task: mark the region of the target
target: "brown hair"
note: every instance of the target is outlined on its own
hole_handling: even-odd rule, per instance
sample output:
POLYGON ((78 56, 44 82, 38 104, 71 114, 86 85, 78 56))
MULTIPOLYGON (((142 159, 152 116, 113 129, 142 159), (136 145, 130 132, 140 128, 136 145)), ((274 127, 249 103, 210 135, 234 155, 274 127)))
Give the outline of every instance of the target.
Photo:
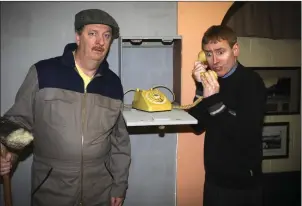
POLYGON ((213 25, 205 32, 203 37, 202 40, 202 49, 204 45, 209 43, 223 40, 227 40, 229 44, 229 45, 232 49, 233 47, 237 42, 237 36, 235 32, 230 28, 224 25, 213 25))
POLYGON ((75 29, 75 32, 79 35, 81 35, 83 31, 84 27, 85 26, 81 26, 80 28, 75 29))

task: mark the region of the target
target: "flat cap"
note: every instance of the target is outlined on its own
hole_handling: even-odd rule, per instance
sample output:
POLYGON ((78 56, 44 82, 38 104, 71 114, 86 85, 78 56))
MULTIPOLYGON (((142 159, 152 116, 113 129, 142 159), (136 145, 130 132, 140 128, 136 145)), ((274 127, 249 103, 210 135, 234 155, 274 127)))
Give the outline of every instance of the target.
POLYGON ((75 17, 75 24, 74 22, 75 29, 76 31, 82 27, 88 24, 102 24, 110 26, 112 30, 112 35, 114 39, 118 38, 119 36, 119 27, 117 23, 113 17, 106 12, 102 10, 96 9, 86 9, 88 10, 83 10, 76 14, 75 17))

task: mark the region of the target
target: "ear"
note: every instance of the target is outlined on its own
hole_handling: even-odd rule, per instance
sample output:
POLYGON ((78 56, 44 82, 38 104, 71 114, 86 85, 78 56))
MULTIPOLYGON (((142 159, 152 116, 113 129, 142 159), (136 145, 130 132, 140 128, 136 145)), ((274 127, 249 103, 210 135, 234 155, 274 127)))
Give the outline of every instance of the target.
POLYGON ((239 44, 237 43, 235 43, 232 49, 233 51, 234 56, 237 57, 239 56, 240 49, 239 48, 239 44))
POLYGON ((76 43, 78 47, 80 43, 80 36, 76 31, 76 43))

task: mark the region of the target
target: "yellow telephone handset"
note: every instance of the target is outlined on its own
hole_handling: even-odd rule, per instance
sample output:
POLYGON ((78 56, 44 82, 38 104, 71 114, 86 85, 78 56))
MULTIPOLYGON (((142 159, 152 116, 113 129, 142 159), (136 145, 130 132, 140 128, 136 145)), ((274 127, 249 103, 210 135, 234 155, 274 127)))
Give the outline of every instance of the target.
POLYGON ((205 52, 201 50, 198 54, 198 61, 199 61, 205 64, 206 62, 207 64, 207 60, 206 57, 205 52))
MULTIPOLYGON (((171 108, 178 109, 189 109, 193 107, 202 101, 203 97, 202 96, 197 99, 194 103, 187 105, 172 105, 175 99, 175 96, 173 92, 168 88, 164 86, 160 85, 147 90, 135 89, 128 90, 124 95, 129 92, 131 91, 135 91, 134 100, 133 98, 132 104, 132 108, 144 111, 150 112, 169 111, 173 109, 171 108), (167 89, 172 93, 173 97, 173 98, 172 102, 168 100, 168 99, 161 91, 156 88, 162 87, 167 89)), ((198 61, 199 61, 203 63, 207 63, 206 56, 205 54, 202 50, 198 55, 198 61)), ((211 70, 206 71, 214 74, 216 78, 218 78, 217 73, 211 70)), ((207 72, 202 72, 201 75, 203 75, 207 72)))
MULTIPOLYGON (((176 106, 172 108, 185 109, 189 109, 195 106, 202 101, 203 97, 204 96, 201 96, 191 104, 187 105, 176 106)), ((207 60, 205 52, 201 50, 198 54, 198 61, 199 61, 204 64, 207 64, 207 60)), ((217 73, 212 70, 209 70, 205 72, 201 72, 200 75, 202 76, 207 72, 214 74, 214 75, 216 79, 218 78, 217 73)))
MULTIPOLYGON (((198 54, 198 61, 202 62, 203 64, 207 64, 207 61, 205 52, 201 50, 198 54)), ((208 70, 207 72, 209 72, 213 73, 217 80, 217 77, 218 79, 217 73, 212 70, 208 70)), ((203 75, 206 73, 204 72, 203 72, 199 75, 203 75)))

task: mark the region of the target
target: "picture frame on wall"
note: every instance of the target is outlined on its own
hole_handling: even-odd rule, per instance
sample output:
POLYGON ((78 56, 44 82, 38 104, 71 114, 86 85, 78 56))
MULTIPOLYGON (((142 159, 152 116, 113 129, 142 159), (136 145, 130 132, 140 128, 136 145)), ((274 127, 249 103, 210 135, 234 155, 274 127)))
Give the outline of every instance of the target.
POLYGON ((265 85, 267 89, 267 96, 266 115, 285 115, 300 114, 301 90, 301 67, 253 67, 252 69, 258 73, 263 80, 265 85))
POLYGON ((263 159, 271 159, 288 158, 289 152, 289 122, 275 122, 273 123, 264 123, 263 128, 262 137, 263 159))

